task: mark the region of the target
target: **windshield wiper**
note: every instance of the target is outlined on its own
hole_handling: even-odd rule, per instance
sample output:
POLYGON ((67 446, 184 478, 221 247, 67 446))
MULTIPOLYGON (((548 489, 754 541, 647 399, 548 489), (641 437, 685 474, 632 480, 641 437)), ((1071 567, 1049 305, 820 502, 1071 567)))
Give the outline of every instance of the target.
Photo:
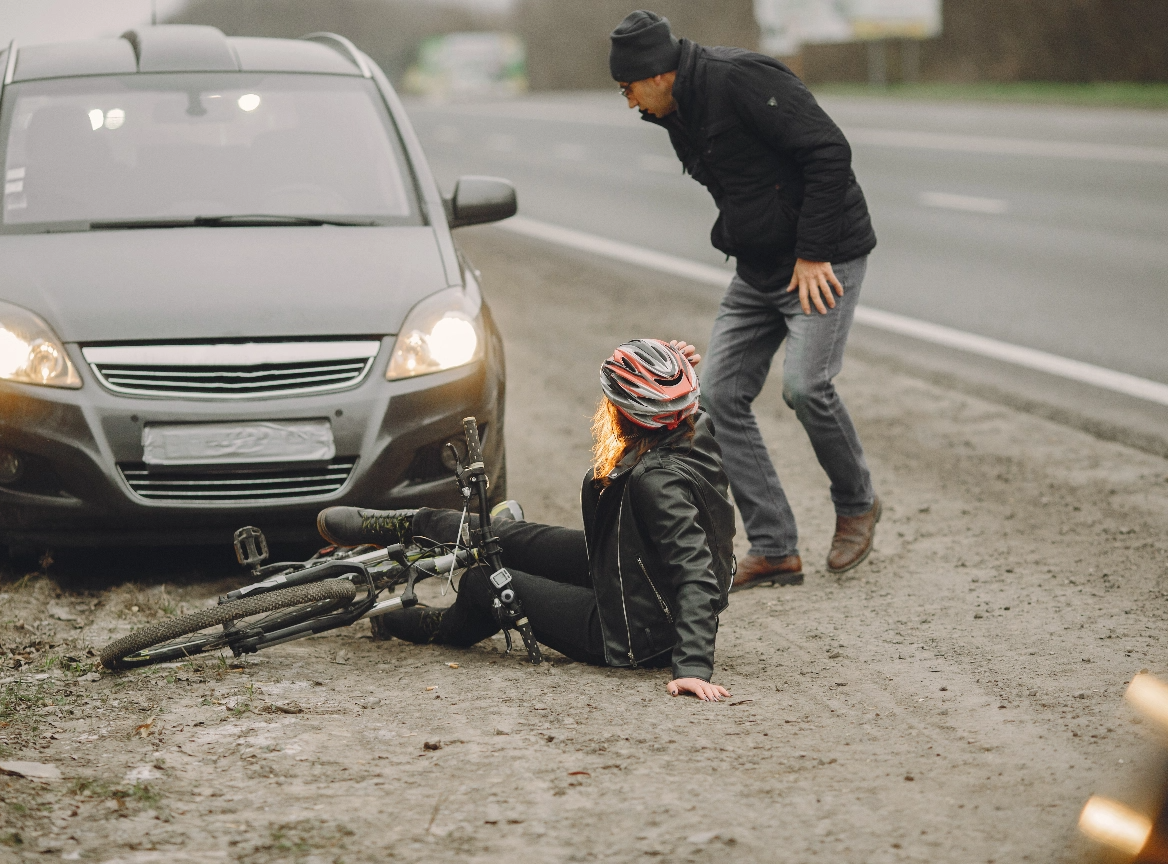
POLYGON ((374 226, 377 222, 369 220, 353 220, 273 214, 234 214, 217 216, 199 216, 188 218, 154 218, 89 222, 89 230, 117 230, 163 228, 200 227, 250 227, 273 226, 320 226, 324 225, 347 226, 374 226))
POLYGON ((325 225, 348 226, 371 226, 378 223, 370 220, 356 220, 303 216, 268 214, 240 214, 236 215, 210 216, 195 217, 194 224, 201 226, 215 226, 228 225, 239 226, 294 225, 317 226, 325 225))

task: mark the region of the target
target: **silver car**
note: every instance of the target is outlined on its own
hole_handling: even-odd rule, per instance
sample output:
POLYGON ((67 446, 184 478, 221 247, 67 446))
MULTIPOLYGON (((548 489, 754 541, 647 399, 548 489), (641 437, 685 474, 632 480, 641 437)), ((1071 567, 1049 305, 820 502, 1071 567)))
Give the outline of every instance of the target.
POLYGON ((272 539, 310 537, 316 511, 339 502, 379 508, 456 504, 459 499, 442 454, 446 440, 459 440, 461 417, 478 417, 496 498, 505 497, 503 350, 475 272, 452 241, 451 228, 512 216, 516 208, 513 186, 493 178, 461 178, 452 198, 443 200, 401 104, 384 74, 344 37, 318 33, 300 40, 229 38, 211 27, 159 25, 117 38, 8 48, 0 53, 0 155, 5 177, 0 216, 0 541, 16 552, 61 545, 227 542, 238 524, 258 524, 272 539))

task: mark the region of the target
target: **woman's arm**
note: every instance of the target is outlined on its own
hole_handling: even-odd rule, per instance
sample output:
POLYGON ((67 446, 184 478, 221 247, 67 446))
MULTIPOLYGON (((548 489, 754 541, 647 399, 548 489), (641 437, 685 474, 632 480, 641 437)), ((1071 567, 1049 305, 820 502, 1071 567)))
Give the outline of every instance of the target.
MULTIPOLYGON (((678 636, 672 659, 674 682, 690 679, 708 682, 712 675, 717 618, 721 605, 721 589, 713 568, 713 557, 704 531, 699 523, 691 485, 685 478, 667 469, 648 470, 639 477, 630 490, 637 519, 645 540, 653 545, 664 570, 664 575, 673 585, 676 597, 675 626, 678 636)), ((694 692, 687 687, 679 692, 694 692)))

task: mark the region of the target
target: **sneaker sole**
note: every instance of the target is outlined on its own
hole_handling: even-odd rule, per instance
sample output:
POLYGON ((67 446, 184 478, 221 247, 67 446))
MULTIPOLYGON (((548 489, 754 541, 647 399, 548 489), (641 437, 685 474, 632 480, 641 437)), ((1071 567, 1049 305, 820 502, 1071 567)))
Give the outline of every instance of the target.
POLYGON ((318 532, 323 539, 334 546, 342 547, 348 545, 338 541, 329 534, 326 529, 323 517, 324 510, 317 515, 316 525, 318 532))

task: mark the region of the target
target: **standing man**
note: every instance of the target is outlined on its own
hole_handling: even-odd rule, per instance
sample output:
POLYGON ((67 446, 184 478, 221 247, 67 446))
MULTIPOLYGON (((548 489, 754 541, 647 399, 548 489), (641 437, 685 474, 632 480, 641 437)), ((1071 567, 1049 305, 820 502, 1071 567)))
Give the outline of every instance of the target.
POLYGON ((829 478, 837 520, 827 566, 832 573, 846 572, 867 558, 881 511, 853 422, 831 383, 839 372, 870 250, 877 245, 863 194, 851 169, 851 152, 846 138, 792 71, 773 58, 736 48, 706 47, 672 35, 667 18, 639 10, 626 17, 611 35, 610 70, 630 104, 648 121, 664 127, 685 170, 710 191, 720 212, 711 232, 711 243, 738 263, 715 322, 702 375, 703 403, 714 419, 726 471, 751 544, 750 554, 739 562, 733 591, 764 584, 802 584, 803 578, 795 520, 760 433, 752 408, 782 341, 787 342, 783 373, 783 398, 806 429, 818 459, 829 478))

